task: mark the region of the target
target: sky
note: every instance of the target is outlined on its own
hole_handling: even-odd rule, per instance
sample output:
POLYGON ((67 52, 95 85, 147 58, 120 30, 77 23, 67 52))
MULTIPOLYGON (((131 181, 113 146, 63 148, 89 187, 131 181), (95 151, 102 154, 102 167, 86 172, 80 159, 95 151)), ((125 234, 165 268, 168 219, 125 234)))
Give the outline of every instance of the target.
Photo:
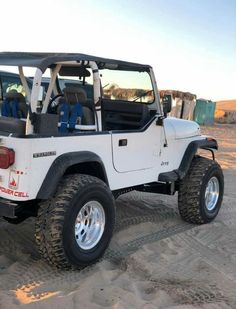
POLYGON ((98 56, 148 64, 153 67, 159 89, 172 89, 191 92, 202 98, 214 100, 236 99, 236 0, 108 0, 53 0, 42 0, 38 1, 26 0, 13 0, 1 2, 1 38, 0 51, 29 51, 52 52, 72 52, 85 53, 98 56))

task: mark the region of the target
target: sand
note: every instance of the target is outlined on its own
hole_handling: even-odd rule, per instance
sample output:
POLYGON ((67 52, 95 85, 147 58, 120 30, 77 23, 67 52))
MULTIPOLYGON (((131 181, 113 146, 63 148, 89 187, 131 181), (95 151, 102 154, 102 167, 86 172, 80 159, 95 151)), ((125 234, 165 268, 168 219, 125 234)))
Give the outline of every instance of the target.
POLYGON ((220 101, 216 102, 215 118, 215 122, 223 124, 236 124, 236 100, 230 100, 226 101, 220 101))
POLYGON ((34 219, 29 219, 19 225, 11 225, 4 221, 0 220, 0 308, 58 308, 108 308, 121 309, 140 308, 144 309, 165 308, 194 308, 219 309, 236 308, 236 165, 236 125, 216 125, 218 126, 203 128, 204 133, 215 136, 219 141, 220 149, 216 157, 224 169, 225 181, 225 194, 222 208, 214 223, 198 226, 185 223, 180 219, 177 209, 177 197, 164 196, 151 194, 134 192, 121 196, 117 201, 117 221, 115 233, 109 248, 101 262, 79 271, 60 271, 50 266, 39 257, 34 241, 34 219))
POLYGON ((225 101, 220 101, 216 102, 216 109, 223 110, 232 111, 236 111, 236 100, 229 100, 225 101))

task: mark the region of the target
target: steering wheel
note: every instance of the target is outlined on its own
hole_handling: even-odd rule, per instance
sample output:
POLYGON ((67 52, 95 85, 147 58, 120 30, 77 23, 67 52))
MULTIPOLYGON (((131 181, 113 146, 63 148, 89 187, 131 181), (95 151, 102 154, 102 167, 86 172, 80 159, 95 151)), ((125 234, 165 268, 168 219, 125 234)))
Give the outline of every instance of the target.
POLYGON ((53 103, 57 98, 62 97, 65 95, 61 93, 59 94, 58 94, 52 98, 50 99, 47 110, 48 110, 49 114, 51 111, 51 113, 55 113, 56 111, 56 107, 57 109, 58 104, 56 101, 54 105, 53 103))

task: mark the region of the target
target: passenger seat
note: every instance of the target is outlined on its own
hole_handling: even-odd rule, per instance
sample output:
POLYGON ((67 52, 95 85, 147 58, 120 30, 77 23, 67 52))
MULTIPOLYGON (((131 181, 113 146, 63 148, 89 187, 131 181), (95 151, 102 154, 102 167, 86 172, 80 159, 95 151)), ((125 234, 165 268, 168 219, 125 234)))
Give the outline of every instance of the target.
POLYGON ((93 102, 89 100, 87 100, 87 95, 84 89, 83 89, 79 87, 71 86, 63 89, 64 97, 65 100, 70 104, 75 104, 79 102, 82 106, 83 114, 81 122, 82 125, 94 125, 95 121, 93 109, 93 102))
POLYGON ((7 117, 20 118, 18 119, 24 118, 22 119, 27 118, 28 111, 28 107, 26 103, 25 97, 20 93, 19 93, 15 90, 11 90, 7 93, 6 94, 5 99, 2 104, 1 109, 1 115, 7 117))

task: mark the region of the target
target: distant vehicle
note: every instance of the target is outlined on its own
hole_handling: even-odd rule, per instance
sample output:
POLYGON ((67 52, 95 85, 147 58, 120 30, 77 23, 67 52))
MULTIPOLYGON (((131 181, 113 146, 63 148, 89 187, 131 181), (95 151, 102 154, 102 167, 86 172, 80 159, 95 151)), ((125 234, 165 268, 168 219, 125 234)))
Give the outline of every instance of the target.
MULTIPOLYGON (((4 71, 0 71, 0 101, 3 101, 7 93, 11 90, 15 90, 19 93, 23 94, 25 97, 26 93, 25 90, 21 82, 19 74, 15 73, 8 72, 4 71)), ((28 85, 30 88, 31 90, 32 86, 32 80, 28 78, 26 78, 28 85)))
MULTIPOLYGON (((19 74, 5 71, 0 71, 0 101, 3 101, 7 93, 11 90, 15 90, 19 93, 20 93, 24 96, 26 96, 26 92, 22 84, 19 74)), ((88 98, 92 99, 93 97, 93 86, 86 83, 83 86, 83 82, 79 80, 71 79, 60 78, 58 79, 59 85, 59 91, 61 91, 66 87, 76 86, 77 85, 86 90, 87 96, 88 98)), ((44 88, 45 93, 47 92, 50 80, 50 78, 48 77, 43 77, 42 80, 41 84, 44 88)), ((26 77, 27 82, 30 89, 32 89, 33 83, 33 77, 26 77)))
MULTIPOLYGON (((69 87, 78 86, 86 91, 88 100, 89 99, 93 99, 93 89, 92 85, 91 85, 86 82, 83 85, 83 82, 77 79, 70 79, 62 78, 58 78, 58 84, 57 84, 59 87, 58 91, 61 92, 62 92, 64 88, 69 87)), ((50 82, 50 77, 42 77, 41 86, 43 86, 46 93, 48 91, 48 87, 50 82)), ((33 77, 29 77, 30 80, 33 81, 33 77)))

